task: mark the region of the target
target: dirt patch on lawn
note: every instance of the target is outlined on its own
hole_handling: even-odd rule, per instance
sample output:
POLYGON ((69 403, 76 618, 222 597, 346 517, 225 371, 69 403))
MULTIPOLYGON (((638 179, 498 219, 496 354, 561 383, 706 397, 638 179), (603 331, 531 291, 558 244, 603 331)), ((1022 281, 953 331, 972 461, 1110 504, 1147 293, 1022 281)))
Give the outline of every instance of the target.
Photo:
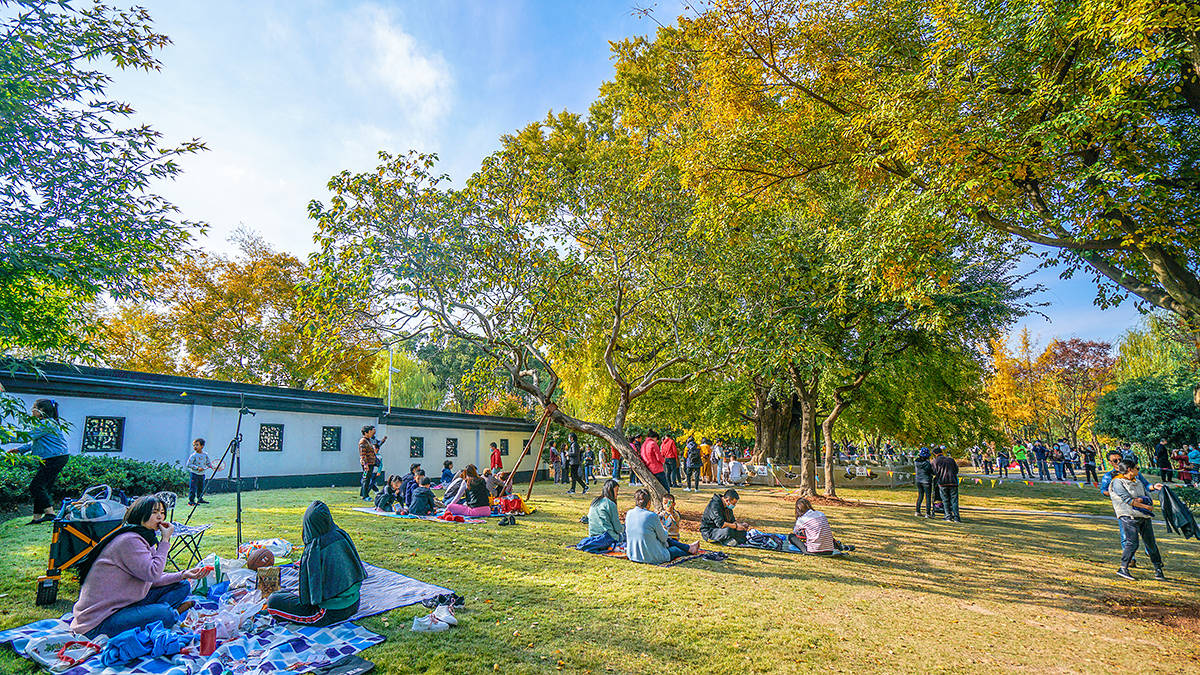
POLYGON ((1102 599, 1101 611, 1110 615, 1147 621, 1200 636, 1200 603, 1159 603, 1139 598, 1126 598, 1108 597, 1102 599))
MULTIPOLYGON (((868 508, 870 505, 857 500, 849 500, 836 497, 817 496, 807 497, 811 504, 815 507, 830 506, 868 508)), ((780 492, 774 496, 793 504, 798 496, 794 491, 793 491, 787 492, 780 492)))

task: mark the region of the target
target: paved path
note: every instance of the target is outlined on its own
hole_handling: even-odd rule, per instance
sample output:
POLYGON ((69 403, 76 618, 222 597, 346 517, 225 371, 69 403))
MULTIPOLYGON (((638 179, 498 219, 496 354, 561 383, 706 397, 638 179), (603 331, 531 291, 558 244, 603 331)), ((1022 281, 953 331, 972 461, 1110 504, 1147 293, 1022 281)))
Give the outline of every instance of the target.
MULTIPOLYGON (((1049 511, 1043 511, 960 505, 960 511, 972 511, 1022 515, 1032 515, 1103 520, 1111 521, 1116 519, 1115 515, 1106 515, 1049 511)), ((914 504, 882 501, 852 500, 860 504, 868 506, 914 509, 914 504)), ((1165 521, 1155 521, 1154 525, 1165 525, 1165 521)))

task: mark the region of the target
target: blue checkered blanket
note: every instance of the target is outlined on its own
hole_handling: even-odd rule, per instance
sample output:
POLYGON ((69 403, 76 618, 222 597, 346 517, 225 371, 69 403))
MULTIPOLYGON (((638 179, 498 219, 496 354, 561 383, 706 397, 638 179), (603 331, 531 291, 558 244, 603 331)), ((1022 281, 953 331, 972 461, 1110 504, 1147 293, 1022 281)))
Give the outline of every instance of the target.
MULTIPOLYGON (((348 655, 359 652, 383 641, 384 637, 350 622, 324 628, 305 627, 288 624, 274 624, 253 635, 248 635, 222 643, 212 655, 184 654, 140 660, 125 665, 106 668, 94 657, 66 671, 62 675, 221 675, 227 671, 240 675, 265 675, 271 673, 304 672, 330 664, 348 655)), ((0 633, 0 643, 10 642, 17 653, 25 657, 24 648, 32 637, 70 635, 69 623, 61 619, 47 619, 0 633)))
MULTIPOLYGON (((382 642, 384 637, 349 622, 325 628, 304 627, 285 623, 273 623, 258 633, 222 643, 214 654, 207 657, 186 654, 142 660, 117 668, 103 668, 98 658, 93 658, 76 667, 65 671, 64 675, 223 675, 225 667, 237 675, 260 675, 283 672, 305 672, 328 664, 382 642)), ((425 599, 452 592, 448 589, 365 563, 367 575, 360 589, 360 608, 351 621, 421 602, 425 599)), ((58 619, 48 619, 0 632, 0 644, 9 643, 19 655, 26 656, 24 649, 32 637, 69 635, 70 613, 58 619)), ((292 565, 281 568, 281 588, 295 591, 298 586, 298 570, 292 565)), ((215 610, 218 604, 212 600, 200 600, 197 606, 206 610, 215 610)))

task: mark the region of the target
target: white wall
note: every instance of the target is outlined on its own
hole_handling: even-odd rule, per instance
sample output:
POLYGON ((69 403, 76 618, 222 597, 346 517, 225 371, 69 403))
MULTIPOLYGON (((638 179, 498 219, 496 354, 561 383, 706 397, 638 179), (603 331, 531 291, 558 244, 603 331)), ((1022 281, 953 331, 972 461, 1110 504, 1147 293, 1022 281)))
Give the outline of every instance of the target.
MULTIPOLYGON (((529 438, 528 432, 388 426, 379 424, 374 417, 258 410, 254 416, 247 415, 242 418, 242 477, 283 476, 359 472, 360 467, 357 447, 363 425, 377 425, 377 437, 390 437, 382 449, 386 473, 406 473, 411 463, 420 463, 434 483, 441 474, 447 438, 458 438, 458 456, 452 459, 456 471, 473 462, 481 471, 489 466, 490 442, 509 439, 509 455, 504 457, 504 468, 512 468, 520 454, 522 440, 529 438), (259 432, 261 424, 283 424, 283 450, 279 452, 259 452, 259 432), (322 426, 341 426, 341 449, 338 453, 321 451, 322 426), (410 438, 424 438, 424 457, 410 458, 410 438)), ((66 441, 72 454, 80 454, 86 416, 125 417, 123 449, 121 453, 87 453, 91 456, 108 456, 182 464, 191 450, 192 439, 202 437, 207 441, 206 451, 214 463, 219 460, 234 434, 238 420, 238 409, 186 402, 168 403, 70 397, 56 397, 61 417, 72 425, 66 441)), ((29 405, 43 395, 12 394, 29 405)), ((528 470, 532 463, 527 459, 521 468, 528 470)))

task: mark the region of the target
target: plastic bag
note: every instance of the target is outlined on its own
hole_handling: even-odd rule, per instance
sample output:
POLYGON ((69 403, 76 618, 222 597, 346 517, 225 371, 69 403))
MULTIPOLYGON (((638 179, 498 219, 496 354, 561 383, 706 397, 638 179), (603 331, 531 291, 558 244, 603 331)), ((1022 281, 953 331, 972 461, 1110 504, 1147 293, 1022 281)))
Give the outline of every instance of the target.
POLYGON ((256 615, 264 608, 264 602, 260 592, 253 590, 245 593, 231 592, 221 597, 216 618, 216 633, 218 641, 240 636, 242 624, 256 615))
POLYGON ((80 499, 71 502, 66 506, 62 517, 69 521, 80 522, 90 522, 119 519, 123 517, 128 507, 113 498, 111 488, 107 485, 98 485, 86 489, 80 499))
POLYGON ((83 636, 67 633, 58 633, 32 638, 24 648, 27 656, 52 672, 62 672, 83 662, 102 651, 107 641, 106 636, 101 635, 91 641, 83 636))
POLYGON ((288 557, 291 553, 293 548, 292 544, 286 540, 278 538, 256 540, 244 543, 238 548, 238 558, 244 559, 254 550, 262 548, 270 550, 276 559, 288 557))

